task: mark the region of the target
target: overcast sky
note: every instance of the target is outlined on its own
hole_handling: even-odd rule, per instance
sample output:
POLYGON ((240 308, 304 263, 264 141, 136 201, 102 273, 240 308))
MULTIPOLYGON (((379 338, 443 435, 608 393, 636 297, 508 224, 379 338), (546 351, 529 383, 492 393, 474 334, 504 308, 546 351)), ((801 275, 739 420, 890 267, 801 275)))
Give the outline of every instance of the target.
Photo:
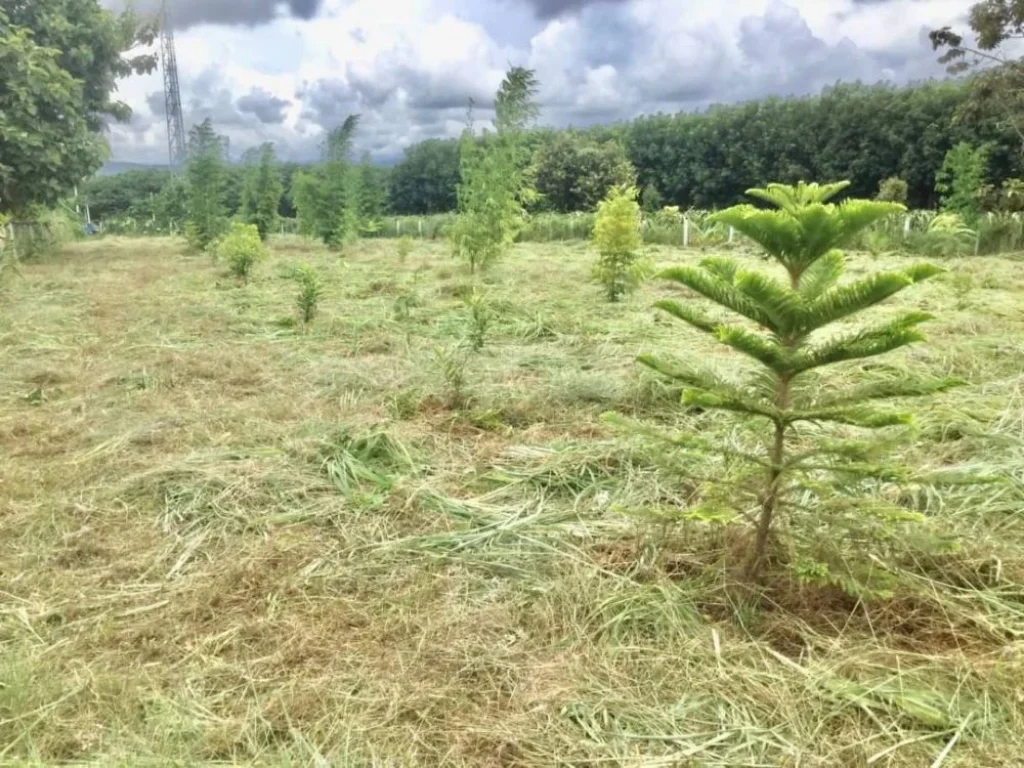
MULTIPOLYGON (((814 93, 839 80, 906 82, 943 74, 927 41, 928 29, 962 22, 971 0, 489 0, 171 0, 186 127, 209 116, 230 139, 233 156, 262 141, 274 141, 283 157, 300 160, 314 158, 324 131, 356 111, 364 116, 355 147, 382 162, 393 162, 407 146, 429 137, 456 137, 464 126, 467 100, 488 106, 508 64, 535 68, 540 81, 541 124, 560 126, 612 122, 645 113, 690 110, 764 96, 814 93)), ((121 82, 121 95, 136 111, 131 123, 113 127, 110 136, 115 161, 165 163, 168 154, 160 72, 121 82)), ((160 0, 134 0, 137 12, 155 12, 160 0)), ((101 0, 114 7, 125 0, 101 0)))

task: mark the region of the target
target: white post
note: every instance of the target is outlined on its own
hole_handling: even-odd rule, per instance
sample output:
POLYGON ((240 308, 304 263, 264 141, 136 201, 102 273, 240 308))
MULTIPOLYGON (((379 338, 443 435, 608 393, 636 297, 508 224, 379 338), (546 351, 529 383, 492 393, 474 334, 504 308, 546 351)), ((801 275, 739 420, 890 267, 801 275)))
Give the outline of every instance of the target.
POLYGON ((418 220, 418 233, 420 238, 422 238, 423 224, 422 218, 421 218, 419 219, 418 220))
POLYGON ((684 247, 688 247, 690 239, 690 223, 688 217, 684 216, 683 223, 683 241, 682 243, 684 247))
POLYGON ((905 217, 903 232, 904 230, 904 236, 910 233, 911 225, 911 218, 908 214, 905 217))
POLYGON ((728 244, 732 244, 734 239, 735 231, 734 227, 730 226, 728 240, 728 244))
POLYGON ((396 231, 397 235, 401 236, 401 219, 396 218, 396 231))

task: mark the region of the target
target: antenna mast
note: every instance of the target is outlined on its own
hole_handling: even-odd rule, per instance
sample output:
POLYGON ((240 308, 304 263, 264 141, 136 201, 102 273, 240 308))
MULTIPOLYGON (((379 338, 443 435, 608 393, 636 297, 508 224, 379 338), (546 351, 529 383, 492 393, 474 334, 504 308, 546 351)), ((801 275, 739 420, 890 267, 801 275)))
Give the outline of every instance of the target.
POLYGON ((160 28, 160 46, 164 86, 169 154, 169 160, 172 171, 177 171, 184 165, 186 158, 186 137, 183 118, 174 38, 172 25, 168 11, 168 0, 163 0, 161 9, 160 28))

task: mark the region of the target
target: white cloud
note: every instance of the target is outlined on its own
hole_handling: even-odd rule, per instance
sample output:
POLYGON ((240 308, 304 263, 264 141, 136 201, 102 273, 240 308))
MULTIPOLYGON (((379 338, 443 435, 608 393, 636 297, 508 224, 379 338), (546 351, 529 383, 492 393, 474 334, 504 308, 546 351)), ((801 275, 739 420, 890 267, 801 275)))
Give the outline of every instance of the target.
MULTIPOLYGON (((509 63, 535 68, 541 83, 542 122, 559 125, 625 119, 645 111, 689 109, 765 95, 813 92, 839 79, 903 81, 942 73, 924 37, 927 29, 957 21, 972 0, 730 0, 729 4, 674 0, 618 0, 596 4, 574 0, 378 0, 323 0, 314 19, 289 15, 284 5, 252 0, 235 8, 251 25, 195 24, 177 32, 179 68, 187 124, 210 116, 231 139, 233 155, 262 141, 276 141, 285 157, 311 158, 324 130, 354 111, 364 116, 356 148, 390 160, 410 144, 428 137, 459 135, 468 98, 476 100, 481 117, 509 63)), ((150 109, 146 100, 163 89, 159 73, 122 82, 121 96, 138 111, 133 123, 111 129, 116 159, 159 162, 166 156, 163 116, 150 109)), ((302 12, 318 5, 307 1, 290 5, 302 12)))

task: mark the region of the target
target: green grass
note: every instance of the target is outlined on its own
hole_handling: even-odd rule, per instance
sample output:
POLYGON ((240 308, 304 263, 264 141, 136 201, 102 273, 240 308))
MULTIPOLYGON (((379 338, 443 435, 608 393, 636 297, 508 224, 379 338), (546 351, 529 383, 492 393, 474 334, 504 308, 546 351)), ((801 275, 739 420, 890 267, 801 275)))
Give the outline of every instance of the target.
MULTIPOLYGON (((717 346, 648 308, 671 288, 653 282, 615 306, 587 279, 593 255, 584 244, 519 246, 477 285, 494 313, 483 351, 465 356, 461 397, 455 398, 435 350, 459 351, 469 330, 473 283, 441 243, 417 243, 404 265, 389 240, 363 242, 341 256, 284 236, 244 287, 205 257, 186 256, 179 241, 108 239, 79 244, 4 279, 0 320, 0 764, 536 766, 1016 766, 1024 749, 1024 279, 1019 261, 985 257, 948 264, 951 273, 901 295, 901 303, 937 313, 928 342, 889 360, 922 371, 963 376, 969 386, 940 396, 922 414, 920 439, 901 458, 922 471, 969 463, 1009 478, 999 486, 920 488, 903 499, 963 542, 957 555, 907 562, 904 585, 893 600, 866 603, 783 579, 756 600, 730 578, 743 531, 688 522, 669 528, 621 514, 620 508, 683 508, 693 492, 667 457, 619 433, 599 418, 607 410, 681 429, 731 430, 720 418, 680 413, 671 391, 632 364, 642 350, 711 359, 717 346), (304 328, 296 315, 293 267, 307 262, 323 276, 325 290, 315 322, 304 328)), ((699 251, 653 250, 661 264, 700 258, 699 251)), ((865 272, 900 259, 856 256, 853 268, 865 272)))

